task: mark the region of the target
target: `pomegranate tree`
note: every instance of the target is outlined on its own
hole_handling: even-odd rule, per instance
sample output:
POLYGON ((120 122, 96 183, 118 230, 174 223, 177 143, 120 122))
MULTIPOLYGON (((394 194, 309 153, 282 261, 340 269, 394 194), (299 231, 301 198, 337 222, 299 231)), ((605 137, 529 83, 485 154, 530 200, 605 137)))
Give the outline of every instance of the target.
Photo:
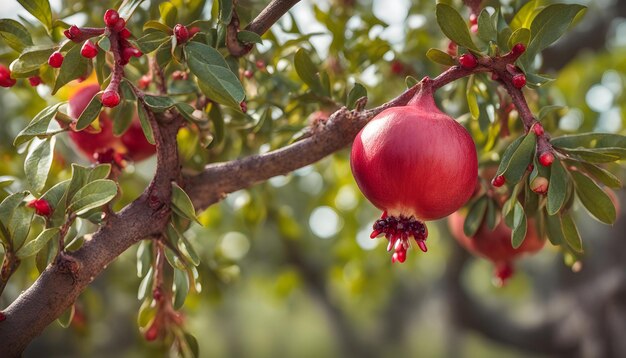
POLYGON ((475 187, 478 169, 475 145, 467 130, 452 118, 439 110, 435 103, 429 80, 424 82, 422 88, 412 100, 405 106, 386 109, 371 120, 356 136, 351 150, 351 168, 358 186, 369 201, 384 212, 373 226, 372 238, 382 234, 389 240, 388 251, 394 250, 392 262, 405 262, 411 236, 422 251, 427 252, 425 241, 428 234, 424 221, 440 219, 459 209, 471 196, 475 187))

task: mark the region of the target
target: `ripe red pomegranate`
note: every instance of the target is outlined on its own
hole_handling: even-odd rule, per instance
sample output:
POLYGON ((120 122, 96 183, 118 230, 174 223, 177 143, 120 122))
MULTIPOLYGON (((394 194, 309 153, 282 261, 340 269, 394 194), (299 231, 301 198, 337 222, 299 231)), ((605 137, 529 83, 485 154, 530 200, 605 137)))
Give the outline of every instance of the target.
POLYGON ((471 196, 475 188, 478 171, 476 150, 472 138, 463 126, 437 108, 427 79, 421 90, 406 106, 386 109, 370 121, 355 138, 351 154, 351 166, 354 177, 364 196, 384 213, 373 227, 372 238, 382 234, 389 240, 388 250, 395 249, 391 262, 403 262, 410 244, 409 237, 413 236, 422 251, 426 251, 427 230, 423 221, 440 219, 459 209, 471 196))
POLYGON ((452 234, 459 243, 470 252, 474 254, 485 258, 493 262, 495 266, 494 275, 498 286, 504 285, 514 272, 512 261, 526 253, 534 253, 542 249, 545 243, 545 239, 540 237, 536 230, 535 221, 530 217, 527 222, 527 231, 526 236, 521 246, 516 249, 512 248, 511 237, 512 230, 501 220, 499 224, 491 231, 484 221, 472 238, 468 237, 464 234, 463 227, 466 215, 456 212, 448 217, 448 223, 452 234))
MULTIPOLYGON (((89 128, 79 132, 70 131, 69 135, 72 140, 81 151, 91 160, 95 160, 96 153, 103 153, 110 149, 122 152, 129 158, 135 161, 143 160, 149 157, 155 153, 156 148, 146 140, 137 117, 132 121, 130 128, 120 137, 113 136, 113 123, 107 113, 103 111, 99 117, 100 131, 96 133, 89 128)), ((81 88, 70 98, 69 103, 68 114, 77 119, 92 99, 100 90, 99 85, 95 84, 81 88)))

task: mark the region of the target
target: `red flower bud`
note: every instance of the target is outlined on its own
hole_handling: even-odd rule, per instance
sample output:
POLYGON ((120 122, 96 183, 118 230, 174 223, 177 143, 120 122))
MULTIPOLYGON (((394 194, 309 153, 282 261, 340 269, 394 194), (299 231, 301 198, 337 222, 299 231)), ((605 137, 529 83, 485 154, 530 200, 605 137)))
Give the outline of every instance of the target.
POLYGON ((37 215, 48 217, 52 212, 52 209, 49 204, 45 199, 34 199, 27 204, 27 207, 34 208, 37 215))
POLYGON ((106 90, 103 94, 101 100, 103 105, 106 107, 112 108, 117 106, 120 102, 121 99, 119 93, 110 90, 106 90))
POLYGON ((28 79, 31 86, 35 87, 41 84, 42 82, 41 78, 38 76, 33 76, 28 79))
POLYGON ((514 75, 512 79, 513 86, 519 89, 523 88, 526 84, 526 78, 524 74, 516 74, 518 75, 514 75))
POLYGON ((503 186, 506 180, 504 176, 502 175, 498 175, 492 179, 492 185, 496 187, 500 187, 503 186))
POLYGON ((550 166, 553 163, 554 159, 554 155, 550 152, 545 152, 540 155, 539 160, 540 164, 546 167, 550 166))
POLYGON ((97 47, 91 40, 86 40, 81 49, 81 55, 86 58, 91 59, 97 56, 98 52, 98 48, 97 47))
POLYGON ((48 63, 50 67, 55 68, 60 68, 62 65, 64 58, 64 57, 60 52, 56 51, 55 52, 51 54, 48 60, 48 63))
POLYGON ((181 24, 176 24, 173 30, 173 31, 178 43, 183 43, 187 41, 189 39, 190 35, 188 30, 187 27, 181 24))
POLYGON ((12 78, 11 79, 11 74, 10 70, 6 67, 2 65, 0 65, 0 87, 7 87, 5 88, 11 87, 16 84, 16 80, 12 78))
POLYGON ((459 63, 463 68, 468 69, 473 69, 478 66, 478 61, 474 55, 470 53, 467 53, 459 57, 459 63))
POLYGON ((104 17, 104 21, 107 27, 114 27, 119 19, 119 13, 114 9, 109 9, 105 12, 104 17))

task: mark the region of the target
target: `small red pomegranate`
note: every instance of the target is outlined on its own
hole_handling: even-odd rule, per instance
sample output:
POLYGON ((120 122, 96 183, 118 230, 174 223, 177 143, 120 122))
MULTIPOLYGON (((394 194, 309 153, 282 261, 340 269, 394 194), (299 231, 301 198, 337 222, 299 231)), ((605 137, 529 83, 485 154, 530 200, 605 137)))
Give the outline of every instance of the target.
MULTIPOLYGON (((150 144, 146 139, 139 123, 138 118, 134 119, 129 128, 120 138, 113 135, 113 123, 107 113, 102 111, 99 118, 100 131, 95 133, 89 127, 85 130, 78 132, 70 131, 69 135, 72 140, 81 151, 91 160, 95 160, 96 154, 105 152, 111 149, 125 153, 127 157, 135 161, 143 160, 154 154, 156 149, 154 145, 150 144)), ((100 87, 96 84, 87 86, 79 90, 70 98, 69 103, 68 114, 74 118, 78 118, 94 96, 100 91, 100 87)))
POLYGON ((404 262, 410 244, 409 237, 413 237, 422 251, 426 252, 427 229, 423 221, 440 219, 459 209, 471 196, 475 188, 478 174, 477 157, 474 142, 465 128, 437 108, 428 79, 426 79, 421 90, 406 106, 386 109, 370 121, 355 138, 351 153, 351 166, 354 177, 364 196, 384 213, 373 225, 372 238, 382 234, 389 240, 388 251, 395 250, 391 262, 404 262))
POLYGON ((527 220, 527 231, 526 236, 521 246, 515 250, 511 243, 511 236, 512 230, 501 220, 499 224, 491 231, 484 221, 472 238, 468 237, 464 234, 463 227, 465 219, 465 215, 456 212, 448 217, 448 223, 452 234, 459 243, 470 252, 478 256, 483 257, 493 262, 495 267, 494 272, 495 281, 498 286, 503 286, 509 278, 513 275, 514 271, 512 261, 526 253, 534 253, 542 249, 545 243, 545 239, 540 238, 536 230, 535 222, 532 218, 527 220))

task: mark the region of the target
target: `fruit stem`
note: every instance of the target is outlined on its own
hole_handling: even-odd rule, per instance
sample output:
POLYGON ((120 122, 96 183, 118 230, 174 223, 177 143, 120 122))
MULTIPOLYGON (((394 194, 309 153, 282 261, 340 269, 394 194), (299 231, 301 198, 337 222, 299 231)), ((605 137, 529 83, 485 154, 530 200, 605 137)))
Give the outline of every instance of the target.
POLYGON ((109 32, 110 45, 111 43, 110 50, 112 53, 114 58, 113 65, 113 69, 110 82, 105 91, 111 91, 119 93, 119 88, 121 81, 124 77, 124 69, 122 57, 121 50, 119 42, 119 33, 114 31, 109 32))

